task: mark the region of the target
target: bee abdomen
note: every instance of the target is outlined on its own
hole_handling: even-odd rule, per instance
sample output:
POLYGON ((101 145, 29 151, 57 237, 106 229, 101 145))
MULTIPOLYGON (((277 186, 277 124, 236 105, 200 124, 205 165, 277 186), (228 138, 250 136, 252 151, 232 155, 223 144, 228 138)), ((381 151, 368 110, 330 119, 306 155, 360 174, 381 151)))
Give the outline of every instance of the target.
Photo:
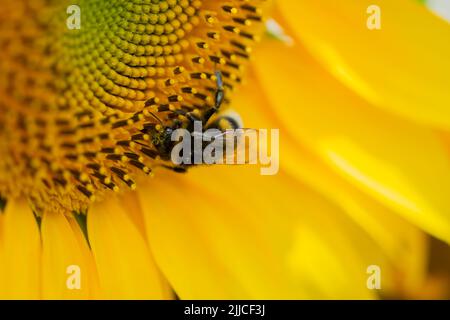
POLYGON ((213 121, 209 127, 210 128, 216 128, 222 131, 239 129, 243 127, 241 117, 236 113, 231 113, 223 115, 222 115, 218 117, 213 121))

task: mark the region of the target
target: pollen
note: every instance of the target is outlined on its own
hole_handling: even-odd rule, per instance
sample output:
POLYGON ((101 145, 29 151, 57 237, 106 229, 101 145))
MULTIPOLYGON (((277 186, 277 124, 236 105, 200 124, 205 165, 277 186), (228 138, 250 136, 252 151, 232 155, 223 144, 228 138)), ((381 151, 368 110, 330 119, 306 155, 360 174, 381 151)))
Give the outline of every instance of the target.
POLYGON ((235 89, 240 84, 253 47, 264 29, 264 19, 269 0, 79 0, 79 28, 67 28, 69 1, 54 1, 2 0, 0 15, 0 163, 0 198, 26 197, 38 214, 48 211, 84 211, 95 199, 126 188, 136 189, 136 181, 139 177, 153 174, 153 170, 163 163, 148 133, 161 130, 161 125, 168 125, 174 121, 187 121, 187 113, 200 114, 213 106, 216 87, 215 71, 222 72, 226 97, 225 104, 229 102, 235 89))

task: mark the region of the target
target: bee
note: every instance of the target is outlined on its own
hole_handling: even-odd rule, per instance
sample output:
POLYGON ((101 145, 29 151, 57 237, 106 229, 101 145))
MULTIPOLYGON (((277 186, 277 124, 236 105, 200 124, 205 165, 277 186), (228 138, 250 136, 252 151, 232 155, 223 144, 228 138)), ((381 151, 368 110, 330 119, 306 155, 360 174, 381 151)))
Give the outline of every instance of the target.
MULTIPOLYGON (((184 114, 188 120, 186 128, 189 132, 194 132, 194 123, 201 120, 202 126, 202 132, 211 129, 216 129, 223 133, 218 136, 207 137, 210 139, 218 138, 226 134, 226 130, 241 128, 241 122, 238 114, 230 114, 219 116, 211 122, 211 118, 219 111, 225 97, 223 77, 221 71, 215 71, 216 85, 214 96, 214 105, 205 111, 201 118, 191 113, 184 114)), ((173 148, 178 142, 172 140, 172 136, 174 131, 183 127, 183 123, 179 120, 175 120, 171 126, 165 125, 156 115, 151 114, 159 123, 159 128, 152 127, 144 132, 152 136, 151 141, 162 161, 170 161, 173 148)), ((161 166, 178 173, 185 173, 192 164, 176 165, 172 166, 165 164, 161 166)), ((194 157, 194 150, 191 150, 191 157, 194 157)), ((191 135, 192 141, 196 135, 191 135)), ((195 143, 191 141, 192 149, 195 143)), ((197 137, 203 140, 203 137, 197 137)), ((203 148, 207 147, 204 144, 203 148)))

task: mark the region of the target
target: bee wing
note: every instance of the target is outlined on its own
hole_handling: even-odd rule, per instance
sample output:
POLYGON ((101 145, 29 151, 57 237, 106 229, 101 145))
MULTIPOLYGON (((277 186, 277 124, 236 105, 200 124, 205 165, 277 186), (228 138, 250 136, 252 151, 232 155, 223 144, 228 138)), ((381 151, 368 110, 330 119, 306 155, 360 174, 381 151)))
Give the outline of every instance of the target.
POLYGON ((228 130, 217 136, 214 137, 217 139, 222 139, 224 144, 224 163, 227 164, 240 164, 240 165, 256 163, 257 159, 258 145, 258 130, 253 129, 249 128, 240 128, 242 129, 228 130))
POLYGON ((257 164, 259 145, 259 130, 248 128, 241 128, 239 129, 234 129, 226 130, 220 133, 211 134, 207 132, 203 133, 197 132, 192 132, 193 136, 210 141, 219 141, 223 146, 223 164, 237 164, 241 165, 248 164, 257 164))

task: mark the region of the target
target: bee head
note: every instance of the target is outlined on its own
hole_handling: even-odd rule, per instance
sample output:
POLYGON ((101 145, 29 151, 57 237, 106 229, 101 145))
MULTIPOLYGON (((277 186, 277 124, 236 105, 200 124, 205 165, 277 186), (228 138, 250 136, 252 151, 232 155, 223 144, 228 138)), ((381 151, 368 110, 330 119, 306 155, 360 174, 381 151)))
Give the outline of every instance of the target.
POLYGON ((174 143, 171 138, 173 133, 175 129, 169 126, 165 126, 159 130, 153 129, 149 132, 153 146, 155 147, 159 154, 161 158, 165 160, 170 157, 170 153, 173 147, 174 143))

